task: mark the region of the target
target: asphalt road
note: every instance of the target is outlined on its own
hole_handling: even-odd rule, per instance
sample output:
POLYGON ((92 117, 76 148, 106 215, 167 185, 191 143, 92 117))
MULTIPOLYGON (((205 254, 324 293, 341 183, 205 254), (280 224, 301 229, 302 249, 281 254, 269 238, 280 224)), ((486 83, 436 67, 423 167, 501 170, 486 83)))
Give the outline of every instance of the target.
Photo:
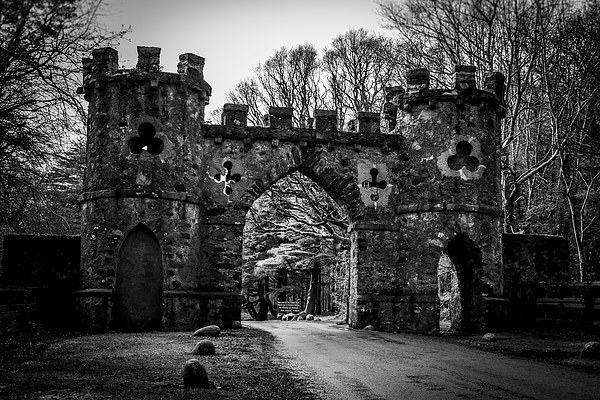
POLYGON ((270 331, 278 340, 277 345, 284 358, 288 362, 313 384, 317 393, 326 399, 390 399, 399 400, 486 399, 600 400, 600 376, 571 368, 527 360, 507 357, 464 347, 444 341, 434 337, 356 330, 349 330, 344 326, 336 326, 330 322, 294 321, 266 321, 262 322, 243 322, 249 326, 270 331))

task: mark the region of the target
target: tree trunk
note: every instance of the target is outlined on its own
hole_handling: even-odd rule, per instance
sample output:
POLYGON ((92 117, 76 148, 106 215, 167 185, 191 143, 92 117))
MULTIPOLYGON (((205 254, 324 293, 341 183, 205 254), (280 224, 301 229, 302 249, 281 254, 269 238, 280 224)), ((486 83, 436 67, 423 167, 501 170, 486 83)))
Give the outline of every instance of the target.
POLYGON ((269 289, 269 282, 268 277, 264 278, 261 278, 258 285, 259 289, 259 305, 258 316, 257 320, 263 321, 268 319, 268 315, 270 302, 268 297, 269 289))
POLYGON ((310 270, 310 281, 305 309, 304 311, 308 314, 315 314, 315 306, 318 299, 318 279, 320 275, 320 267, 316 267, 310 270))

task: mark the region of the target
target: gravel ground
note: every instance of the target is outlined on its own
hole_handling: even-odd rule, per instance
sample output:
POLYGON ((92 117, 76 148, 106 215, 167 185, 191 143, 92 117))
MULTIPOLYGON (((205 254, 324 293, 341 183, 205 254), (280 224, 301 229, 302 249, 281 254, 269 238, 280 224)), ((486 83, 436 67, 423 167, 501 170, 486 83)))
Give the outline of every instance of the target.
POLYGON ((273 336, 263 331, 244 328, 238 330, 224 330, 218 338, 207 338, 216 346, 216 356, 192 356, 191 352, 195 344, 203 338, 194 337, 189 333, 156 332, 140 334, 123 334, 119 333, 79 336, 36 329, 26 332, 8 334, 0 337, 0 399, 32 399, 45 400, 68 399, 206 399, 293 399, 302 400, 319 398, 310 390, 307 377, 296 371, 275 352, 273 336), (182 371, 185 361, 191 358, 198 358, 207 368, 215 389, 190 389, 183 386, 182 371))

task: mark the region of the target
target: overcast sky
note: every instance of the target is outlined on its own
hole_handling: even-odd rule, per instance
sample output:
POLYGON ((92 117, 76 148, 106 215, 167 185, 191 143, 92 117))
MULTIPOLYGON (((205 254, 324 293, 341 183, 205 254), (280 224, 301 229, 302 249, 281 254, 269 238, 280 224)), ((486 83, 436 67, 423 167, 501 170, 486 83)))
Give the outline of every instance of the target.
POLYGON ((333 38, 353 28, 361 28, 380 33, 386 32, 380 26, 380 18, 375 12, 377 6, 373 0, 108 0, 101 21, 110 28, 117 29, 122 25, 131 26, 130 41, 124 40, 118 48, 120 65, 131 69, 137 62, 137 45, 161 47, 161 64, 166 72, 175 72, 179 54, 190 52, 206 58, 204 72, 205 80, 213 87, 213 93, 206 115, 212 110, 224 104, 226 94, 240 80, 251 75, 255 66, 266 59, 282 46, 289 48, 306 43, 314 44, 319 51, 328 46, 333 38))

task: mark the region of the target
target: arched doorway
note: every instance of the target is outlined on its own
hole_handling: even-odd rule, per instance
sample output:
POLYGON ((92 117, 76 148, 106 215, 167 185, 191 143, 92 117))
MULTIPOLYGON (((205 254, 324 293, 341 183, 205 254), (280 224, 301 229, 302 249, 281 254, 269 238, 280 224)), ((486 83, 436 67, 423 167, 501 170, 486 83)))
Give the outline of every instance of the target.
POLYGON ((115 290, 114 321, 116 330, 133 332, 148 331, 160 328, 162 311, 162 267, 160 246, 154 234, 146 226, 139 224, 126 237, 119 252, 115 290))
POLYGON ((459 330, 466 331, 479 329, 481 324, 480 318, 482 301, 481 296, 481 284, 480 280, 482 267, 482 257, 480 249, 465 233, 459 233, 449 242, 440 259, 438 266, 438 293, 440 300, 440 331, 459 330))

